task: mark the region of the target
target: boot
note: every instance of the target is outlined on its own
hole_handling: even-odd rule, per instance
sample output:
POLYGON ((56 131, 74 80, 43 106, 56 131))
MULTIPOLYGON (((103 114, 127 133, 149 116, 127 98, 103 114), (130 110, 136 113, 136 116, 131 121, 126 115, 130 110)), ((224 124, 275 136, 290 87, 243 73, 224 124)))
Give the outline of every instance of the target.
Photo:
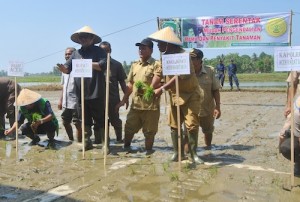
MULTIPOLYGON (((175 162, 178 161, 179 156, 178 151, 178 133, 177 129, 173 128, 171 130, 171 137, 173 145, 174 153, 172 156, 170 160, 175 162)), ((182 160, 184 156, 184 150, 183 139, 183 135, 181 135, 181 156, 182 160)))
POLYGON ((104 128, 100 128, 99 130, 95 130, 94 128, 94 135, 95 137, 94 144, 99 144, 103 143, 102 139, 104 135, 104 128))
POLYGON ((35 134, 31 134, 33 135, 28 135, 26 136, 32 139, 32 140, 29 144, 30 146, 37 145, 40 140, 39 136, 35 134))
POLYGON ((150 155, 155 151, 151 148, 153 148, 154 139, 154 135, 146 135, 145 140, 145 145, 146 155, 150 155))
POLYGON ((122 137, 122 127, 115 127, 114 130, 115 130, 116 138, 116 143, 122 143, 123 142, 122 137))
POLYGON ((106 154, 107 156, 110 152, 110 138, 108 133, 107 140, 107 144, 105 145, 104 146, 105 142, 105 130, 104 128, 100 128, 100 132, 101 130, 103 135, 100 137, 102 137, 102 141, 103 145, 102 149, 103 155, 105 152, 105 147, 106 149, 106 154))
POLYGON ((75 125, 76 129, 76 133, 77 139, 78 142, 82 142, 82 130, 81 123, 76 123, 75 125))
POLYGON ((134 136, 134 134, 131 134, 125 133, 124 142, 124 149, 126 150, 130 150, 131 143, 134 136))
POLYGON ((213 135, 211 133, 209 134, 204 134, 204 140, 207 147, 210 147, 211 146, 212 138, 213 135))
POLYGON ((62 124, 64 125, 66 131, 69 138, 69 140, 73 141, 74 140, 73 133, 73 129, 70 123, 66 123, 62 124))
POLYGON ((55 135, 55 131, 51 132, 47 132, 47 136, 49 140, 47 145, 46 148, 47 149, 55 150, 56 149, 54 137, 55 135))
POLYGON ((203 164, 204 162, 203 160, 198 157, 197 153, 196 149, 197 151, 198 141, 198 131, 194 133, 188 132, 189 145, 189 149, 193 163, 199 164, 203 164))
POLYGON ((294 165, 294 176, 299 177, 300 177, 300 162, 295 162, 294 165))
POLYGON ((85 148, 86 152, 88 150, 94 149, 93 148, 92 142, 90 138, 92 134, 92 131, 91 126, 85 126, 85 148))

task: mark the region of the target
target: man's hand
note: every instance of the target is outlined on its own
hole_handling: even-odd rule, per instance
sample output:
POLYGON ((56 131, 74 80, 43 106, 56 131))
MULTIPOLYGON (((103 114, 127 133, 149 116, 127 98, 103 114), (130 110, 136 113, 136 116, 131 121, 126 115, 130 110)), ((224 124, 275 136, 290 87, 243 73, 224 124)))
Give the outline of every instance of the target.
POLYGON ((59 64, 58 62, 57 67, 57 69, 63 73, 67 73, 65 74, 69 73, 69 71, 67 67, 66 68, 63 64, 59 64))
POLYGON ((58 109, 61 110, 62 110, 62 101, 60 99, 58 102, 58 109))

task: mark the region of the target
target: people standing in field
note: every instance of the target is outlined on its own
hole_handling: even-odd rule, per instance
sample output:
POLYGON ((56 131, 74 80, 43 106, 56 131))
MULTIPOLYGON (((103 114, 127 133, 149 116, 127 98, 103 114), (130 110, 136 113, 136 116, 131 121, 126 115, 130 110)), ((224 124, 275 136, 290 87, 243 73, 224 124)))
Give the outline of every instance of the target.
MULTIPOLYGON (((181 147, 182 151, 178 151, 178 128, 184 123, 187 130, 189 141, 188 143, 190 151, 192 161, 199 164, 204 163, 197 155, 198 136, 199 128, 199 119, 198 117, 200 110, 201 94, 198 82, 192 62, 190 61, 190 75, 179 75, 179 99, 176 98, 176 93, 175 76, 167 75, 166 78, 166 83, 159 88, 155 90, 155 95, 160 96, 164 90, 168 90, 170 94, 171 106, 169 117, 169 125, 171 129, 171 136, 173 144, 174 152, 173 156, 171 158, 172 161, 178 161, 179 152, 183 155, 183 143, 181 147), (180 108, 180 123, 177 122, 177 104, 180 108)), ((167 27, 154 33, 148 37, 152 40, 158 42, 158 47, 160 52, 164 54, 172 54, 183 53, 186 51, 181 47, 182 43, 170 27, 167 27)))
POLYGON ((225 86, 224 85, 224 82, 225 78, 226 68, 224 64, 223 65, 223 60, 221 59, 220 58, 219 63, 216 68, 219 81, 220 81, 221 87, 225 86))
MULTIPOLYGON (((110 125, 111 124, 114 128, 116 137, 116 143, 122 143, 122 121, 119 116, 119 109, 116 109, 117 104, 120 102, 119 85, 120 85, 122 90, 125 95, 126 93, 127 88, 126 84, 125 79, 126 81, 127 76, 121 63, 116 60, 112 58, 110 60, 110 71, 109 76, 110 76, 109 97, 109 113, 108 111, 110 125)), ((111 44, 106 41, 102 41, 99 46, 107 52, 105 53, 111 53, 112 51, 111 44)), ((126 103, 126 109, 128 106, 128 99, 126 103)), ((103 135, 105 134, 100 134, 103 135)))
POLYGON ((204 135, 204 140, 207 147, 211 146, 213 136, 214 128, 214 120, 220 118, 221 114, 220 104, 220 94, 219 90, 221 86, 218 80, 215 76, 214 68, 203 64, 203 52, 198 49, 192 49, 190 53, 195 71, 198 81, 200 88, 202 98, 200 105, 200 112, 199 114, 200 126, 204 135))
POLYGON ((126 150, 130 150, 131 143, 135 133, 137 133, 141 128, 145 138, 145 146, 146 154, 150 154, 154 151, 152 150, 155 136, 158 130, 158 123, 160 115, 160 99, 153 95, 154 89, 160 88, 160 83, 162 78, 162 74, 161 63, 153 58, 152 59, 153 47, 153 42, 149 39, 144 39, 139 43, 134 44, 139 47, 139 55, 140 59, 132 63, 130 71, 128 75, 127 91, 124 96, 122 100, 118 105, 117 108, 124 105, 128 100, 131 93, 133 93, 132 101, 125 125, 124 148, 126 150))
MULTIPOLYGON (((12 127, 15 121, 15 105, 14 107, 15 99, 15 83, 13 80, 6 78, 2 77, 1 79, 0 77, 0 139, 7 139, 5 135, 4 136, 5 126, 5 114, 6 116, 7 117, 9 121, 10 127, 12 127)), ((17 84, 17 94, 19 94, 21 90, 21 88, 19 84, 17 84)))
MULTIPOLYGON (((288 85, 287 96, 286 107, 285 105, 284 115, 286 118, 285 122, 280 132, 279 137, 279 152, 286 158, 290 160, 291 160, 291 127, 292 123, 291 122, 292 120, 291 113, 293 101, 291 95, 294 97, 299 89, 298 85, 299 87, 300 72, 292 71, 291 71, 287 79, 288 85), (293 84, 293 89, 292 87, 293 84)), ((293 99, 296 100, 294 111, 294 155, 295 159, 294 168, 294 175, 300 177, 300 143, 299 145, 300 139, 300 111, 299 113, 300 107, 300 99, 299 94, 297 98, 298 99, 293 99)))
MULTIPOLYGON (((39 134, 46 134, 49 140, 46 148, 55 149, 55 142, 54 137, 56 131, 58 134, 58 121, 55 116, 51 106, 50 102, 39 94, 33 91, 26 89, 22 89, 17 99, 17 105, 20 107, 18 120, 18 126, 21 125, 20 129, 22 134, 32 139, 30 145, 37 145, 40 140, 39 134), (26 118, 28 122, 23 124, 26 118)), ((13 125, 10 129, 5 131, 5 135, 8 135, 17 130, 17 125, 15 121, 13 125)))
POLYGON ((234 80, 236 86, 238 91, 240 91, 239 85, 239 81, 236 74, 237 72, 237 68, 236 64, 235 64, 233 59, 231 59, 231 64, 228 65, 227 70, 228 68, 228 73, 230 88, 230 90, 233 90, 233 81, 231 80, 234 80))
MULTIPOLYGON (((69 74, 62 73, 61 82, 62 86, 63 84, 63 88, 58 104, 58 108, 59 110, 63 110, 61 116, 63 124, 69 138, 69 140, 73 141, 74 139, 73 133, 73 129, 71 124, 72 120, 76 128, 77 140, 78 142, 82 142, 82 132, 80 118, 79 120, 76 103, 77 105, 77 101, 78 103, 75 91, 75 86, 74 77, 69 74)), ((67 61, 75 50, 77 49, 73 48, 70 47, 65 49, 65 60, 67 61)))
MULTIPOLYGON (((89 150, 93 148, 93 145, 91 139, 92 131, 92 127, 94 124, 95 137, 95 141, 100 141, 103 137, 99 134, 104 134, 105 126, 105 81, 104 72, 107 66, 106 52, 100 47, 95 45, 101 42, 101 38, 88 26, 85 26, 80 29, 71 35, 71 40, 76 43, 81 44, 81 48, 75 51, 63 66, 63 64, 58 64, 60 71, 68 74, 72 72, 72 59, 92 59, 92 78, 84 78, 84 115, 81 114, 81 78, 75 78, 75 84, 76 94, 78 101, 78 110, 79 114, 85 118, 85 149, 89 150)), ((109 141, 107 141, 107 147, 106 151, 109 152, 109 141)))

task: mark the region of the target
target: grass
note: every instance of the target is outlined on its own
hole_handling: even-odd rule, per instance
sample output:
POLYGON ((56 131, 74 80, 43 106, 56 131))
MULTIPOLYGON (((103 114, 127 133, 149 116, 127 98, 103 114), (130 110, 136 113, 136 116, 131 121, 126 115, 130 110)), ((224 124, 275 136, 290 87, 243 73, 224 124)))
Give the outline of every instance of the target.
MULTIPOLYGON (((57 76, 49 75, 47 76, 31 76, 17 77, 17 82, 20 83, 42 82, 53 83, 60 83, 61 79, 61 76, 57 76)), ((13 80, 14 80, 14 77, 8 77, 13 80)))
MULTIPOLYGON (((269 73, 251 74, 237 74, 237 76, 239 80, 239 82, 285 82, 288 76, 288 73, 284 72, 277 72, 275 73, 269 73)), ((225 79, 228 80, 228 77, 227 74, 225 79)))

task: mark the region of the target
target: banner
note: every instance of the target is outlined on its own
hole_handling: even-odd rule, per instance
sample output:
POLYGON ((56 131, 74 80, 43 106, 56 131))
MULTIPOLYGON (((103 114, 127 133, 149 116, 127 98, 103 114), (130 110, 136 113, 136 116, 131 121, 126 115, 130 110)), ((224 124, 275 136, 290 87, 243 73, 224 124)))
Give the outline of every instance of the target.
POLYGON ((183 43, 183 48, 225 48, 253 46, 288 46, 290 41, 290 13, 267 13, 265 14, 235 15, 225 16, 214 16, 190 18, 163 18, 159 19, 159 27, 163 28, 167 26, 171 26, 183 43))
POLYGON ((293 46, 291 47, 278 47, 274 49, 274 70, 277 71, 300 71, 300 46, 293 46))

